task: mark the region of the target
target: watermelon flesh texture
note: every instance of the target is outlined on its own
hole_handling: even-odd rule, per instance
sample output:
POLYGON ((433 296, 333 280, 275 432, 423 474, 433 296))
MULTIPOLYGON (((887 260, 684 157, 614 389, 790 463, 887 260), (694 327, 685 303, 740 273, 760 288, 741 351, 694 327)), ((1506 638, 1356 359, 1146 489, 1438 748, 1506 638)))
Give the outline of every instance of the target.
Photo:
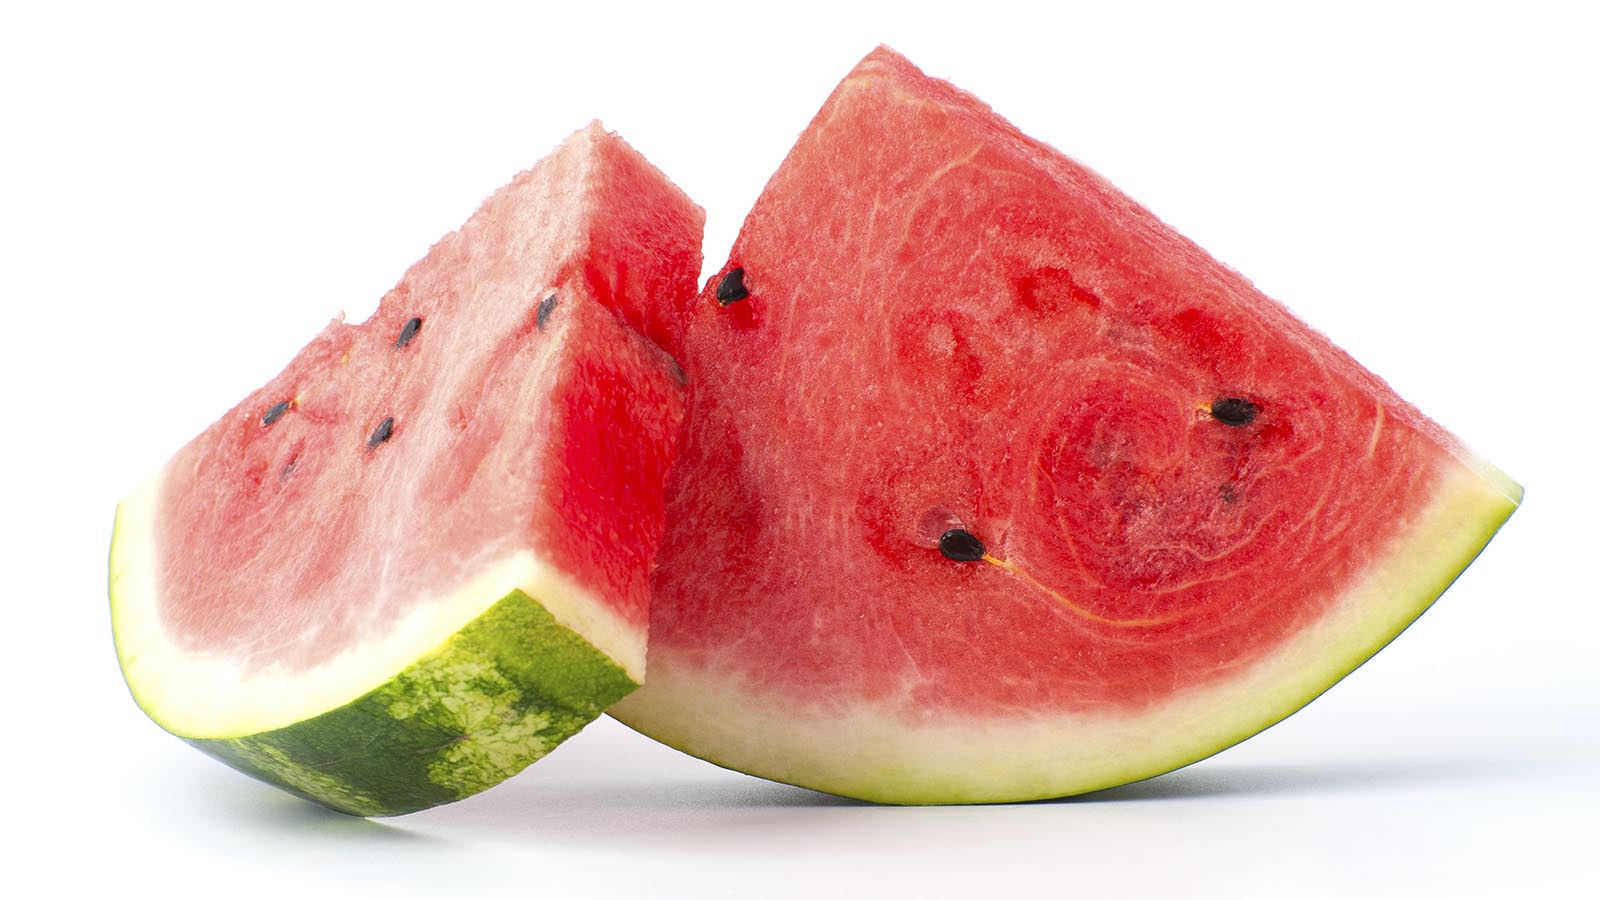
POLYGON ((643 309, 684 304, 695 293, 703 213, 636 152, 595 123, 491 197, 462 228, 438 242, 359 326, 335 321, 279 374, 185 447, 119 509, 110 565, 114 628, 124 672, 137 702, 162 726, 236 767, 339 810, 365 815, 397 814, 457 799, 515 774, 643 680, 650 568, 662 527, 664 479, 673 457, 683 410, 682 374, 670 358, 635 332, 643 309))
POLYGON ((882 47, 859 64, 828 100, 754 205, 729 257, 674 337, 691 386, 685 438, 668 490, 668 526, 652 588, 650 683, 611 711, 635 729, 726 767, 838 794, 898 803, 1009 801, 1071 795, 1155 775, 1212 754, 1291 714, 1372 655, 1422 612, 1479 551, 1519 502, 1522 491, 1332 344, 1082 165, 1018 131, 979 102, 882 47), (949 559, 939 548, 948 534, 982 543, 975 560, 949 559))

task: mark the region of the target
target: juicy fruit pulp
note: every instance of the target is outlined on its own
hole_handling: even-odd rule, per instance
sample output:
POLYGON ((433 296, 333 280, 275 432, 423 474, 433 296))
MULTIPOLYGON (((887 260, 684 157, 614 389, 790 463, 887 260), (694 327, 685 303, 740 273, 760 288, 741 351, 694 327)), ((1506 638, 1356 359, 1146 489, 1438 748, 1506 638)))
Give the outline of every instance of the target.
POLYGON ((453 800, 509 777, 589 721, 643 678, 648 577, 662 523, 662 485, 672 459, 683 409, 681 371, 639 333, 647 304, 682 305, 695 291, 702 214, 636 152, 595 125, 491 197, 463 228, 439 241, 360 326, 334 322, 279 375, 198 437, 120 507, 110 566, 114 627, 124 672, 137 701, 164 727, 239 768, 333 807, 361 814, 394 814, 453 800))
POLYGON ((1160 773, 1221 749, 1292 713, 1380 648, 1436 598, 1516 506, 1521 491, 1310 328, 1082 166, 1022 134, 975 100, 882 49, 866 58, 829 99, 752 209, 725 267, 671 338, 691 384, 685 438, 669 485, 666 535, 652 589, 650 684, 615 708, 622 721, 680 748, 735 769, 838 793, 897 802, 993 801, 1065 795, 1160 773))

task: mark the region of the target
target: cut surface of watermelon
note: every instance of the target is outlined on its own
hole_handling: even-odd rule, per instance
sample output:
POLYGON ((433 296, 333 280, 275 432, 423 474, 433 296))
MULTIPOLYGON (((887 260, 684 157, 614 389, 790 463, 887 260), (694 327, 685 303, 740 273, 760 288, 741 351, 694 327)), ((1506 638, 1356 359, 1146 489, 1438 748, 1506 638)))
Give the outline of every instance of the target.
POLYGON ((439 241, 359 326, 335 321, 282 372, 185 447, 118 509, 110 566, 113 625, 122 668, 137 702, 163 727, 240 769, 338 809, 365 815, 397 814, 457 799, 509 777, 580 728, 643 679, 650 568, 662 525, 662 488, 683 414, 682 374, 667 355, 637 334, 643 309, 684 305, 698 276, 703 213, 634 150, 595 124, 493 195, 462 228, 439 241))
POLYGON ((1475 556, 1519 503, 1522 490, 1325 339, 1089 170, 1018 131, 979 102, 882 48, 867 57, 833 93, 756 202, 730 255, 672 339, 691 385, 684 441, 668 487, 667 530, 653 584, 649 684, 614 707, 618 719, 669 744, 731 768, 826 791, 888 802, 983 802, 1064 796, 1148 777, 1210 755, 1293 713, 1377 651, 1417 617, 1475 556))

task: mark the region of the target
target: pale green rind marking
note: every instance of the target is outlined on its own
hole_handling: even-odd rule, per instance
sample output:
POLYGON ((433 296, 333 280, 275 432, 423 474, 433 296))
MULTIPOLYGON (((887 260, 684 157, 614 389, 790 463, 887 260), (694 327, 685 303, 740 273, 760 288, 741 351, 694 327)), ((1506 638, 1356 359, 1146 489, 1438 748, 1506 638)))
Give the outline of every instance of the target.
POLYGON ((341 707, 273 731, 222 739, 187 739, 189 743, 242 772, 339 811, 364 816, 399 815, 458 800, 505 780, 535 761, 638 686, 618 665, 557 621, 536 601, 517 589, 434 650, 374 690, 341 707))

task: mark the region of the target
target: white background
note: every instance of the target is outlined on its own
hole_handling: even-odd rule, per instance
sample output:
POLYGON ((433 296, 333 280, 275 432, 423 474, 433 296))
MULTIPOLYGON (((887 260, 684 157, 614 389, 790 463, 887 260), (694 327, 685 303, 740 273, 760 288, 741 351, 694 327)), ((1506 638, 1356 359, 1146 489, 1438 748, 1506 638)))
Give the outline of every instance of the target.
POLYGON ((1600 896, 1592 854, 1600 834, 1596 428, 1600 236, 1597 29, 1582 5, 1479 8, 1338 4, 1319 14, 1267 6, 1200 11, 1139 5, 918 4, 908 9, 791 4, 769 10, 752 1, 713 9, 674 4, 549 12, 470 7, 350 9, 271 3, 252 13, 157 6, 3 8, 0 32, 0 553, 4 553, 3 630, 6 879, 35 893, 79 887, 142 896, 1600 896), (1288 723, 1186 771, 1079 800, 1008 807, 904 809, 861 805, 728 773, 665 749, 605 719, 506 786, 450 807, 381 823, 331 815, 236 775, 158 731, 127 698, 111 649, 103 582, 112 511, 117 498, 289 356, 340 309, 357 320, 435 238, 459 224, 484 196, 594 116, 626 136, 709 210, 708 266, 718 266, 763 182, 838 79, 880 40, 982 97, 1025 129, 1084 160, 1309 320, 1528 487, 1526 506, 1436 608, 1377 659, 1288 723))

